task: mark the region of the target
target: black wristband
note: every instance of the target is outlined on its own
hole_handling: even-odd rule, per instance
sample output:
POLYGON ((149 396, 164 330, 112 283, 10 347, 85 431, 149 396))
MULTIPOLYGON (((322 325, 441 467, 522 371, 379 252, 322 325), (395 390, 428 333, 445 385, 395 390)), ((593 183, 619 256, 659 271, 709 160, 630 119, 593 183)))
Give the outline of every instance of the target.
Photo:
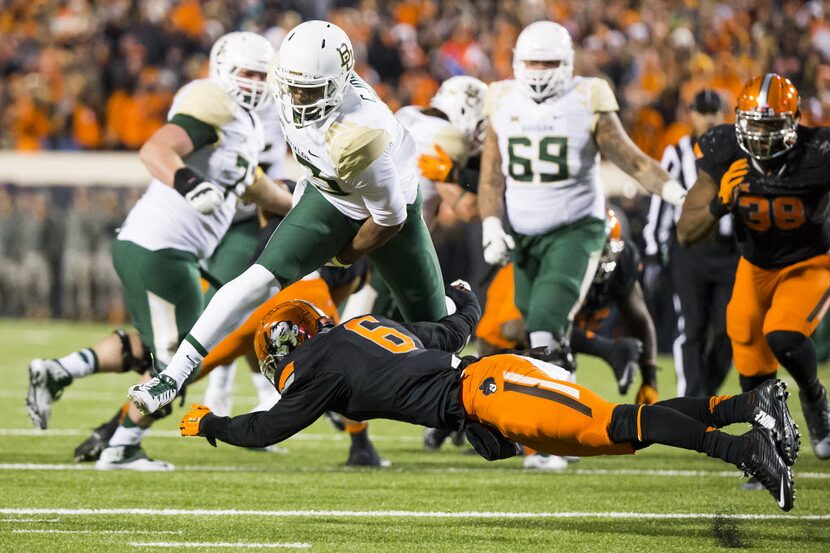
POLYGON ((184 196, 191 191, 200 183, 205 180, 189 167, 185 166, 178 169, 174 174, 174 181, 173 188, 183 196, 184 196))

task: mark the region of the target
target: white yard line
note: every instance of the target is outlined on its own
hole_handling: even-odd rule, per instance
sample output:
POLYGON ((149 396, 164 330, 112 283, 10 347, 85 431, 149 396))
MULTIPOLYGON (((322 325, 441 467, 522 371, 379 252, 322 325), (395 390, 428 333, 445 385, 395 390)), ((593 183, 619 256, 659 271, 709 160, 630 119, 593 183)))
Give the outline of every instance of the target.
POLYGON ((143 535, 150 534, 179 535, 185 533, 181 530, 175 531, 151 530, 73 530, 51 529, 13 529, 11 533, 44 534, 83 534, 106 535, 124 535, 139 534, 143 535))
POLYGON ((130 546, 139 547, 188 548, 281 548, 304 549, 310 548, 312 544, 306 543, 259 543, 237 542, 129 542, 130 546))
POLYGON ((406 511, 402 510, 376 511, 306 510, 277 510, 197 509, 145 509, 133 508, 97 509, 31 508, 0 508, 0 514, 101 516, 106 515, 143 515, 156 517, 207 516, 224 516, 303 518, 328 517, 367 518, 422 518, 455 519, 559 519, 582 518, 617 519, 707 519, 724 518, 746 520, 830 520, 830 514, 795 515, 738 513, 662 513, 636 512, 498 512, 476 511, 451 512, 439 511, 406 511))
MULTIPOLYGON (((659 469, 576 469, 564 471, 561 475, 572 476, 640 476, 673 478, 678 477, 691 477, 710 478, 714 477, 737 478, 741 476, 740 471, 667 470, 659 469)), ((94 463, 63 464, 0 463, 0 471, 30 470, 35 471, 88 471, 95 470, 94 463)), ((176 470, 187 472, 273 472, 272 468, 257 465, 247 466, 176 465, 176 470)), ((499 468, 489 466, 485 468, 434 467, 398 469, 394 468, 384 470, 384 473, 444 473, 448 474, 479 473, 491 473, 499 468)), ((324 473, 333 472, 347 472, 355 470, 344 466, 333 466, 304 469, 292 469, 293 473, 316 472, 324 473)), ((795 479, 825 480, 830 479, 830 473, 810 472, 796 472, 795 479)), ((513 466, 504 468, 508 470, 514 470, 513 466)))
POLYGON ((41 519, 14 518, 9 518, 7 519, 0 519, 0 522, 26 523, 51 523, 60 522, 61 518, 41 519))

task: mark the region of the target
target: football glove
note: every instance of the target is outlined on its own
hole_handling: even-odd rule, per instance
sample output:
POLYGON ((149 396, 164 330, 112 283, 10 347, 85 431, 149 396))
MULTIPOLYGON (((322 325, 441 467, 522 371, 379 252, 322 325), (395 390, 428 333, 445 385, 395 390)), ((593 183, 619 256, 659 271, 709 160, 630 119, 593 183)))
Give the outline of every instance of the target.
POLYGON ((652 361, 644 361, 640 363, 640 370, 642 378, 642 383, 637 393, 635 402, 638 404, 644 404, 648 405, 656 403, 659 399, 657 388, 657 367, 652 361))
POLYGON ((493 265, 505 265, 509 260, 509 252, 516 246, 513 238, 504 231, 502 224, 499 218, 494 216, 489 216, 482 221, 482 239, 484 251, 484 258, 487 263, 493 265))
POLYGON ((738 195, 749 187, 744 182, 744 178, 748 173, 748 159, 742 158, 733 163, 721 178, 719 190, 717 196, 715 196, 710 204, 710 213, 717 218, 719 218, 731 212, 738 195))
POLYGON ((430 180, 443 182, 447 182, 453 168, 453 161, 443 148, 435 143, 434 149, 437 154, 436 156, 424 154, 420 155, 418 161, 418 166, 423 177, 430 180))
POLYGON ((220 187, 210 182, 205 180, 194 171, 188 167, 182 167, 175 172, 174 179, 174 189, 187 199, 196 211, 204 215, 210 215, 221 205, 224 200, 224 193, 220 187))
MULTIPOLYGON (((196 404, 192 404, 190 409, 182 418, 180 422, 180 431, 182 436, 200 436, 200 425, 202 420, 206 415, 211 414, 211 410, 207 406, 196 404)), ((208 441, 215 446, 215 440, 208 438, 208 441)))

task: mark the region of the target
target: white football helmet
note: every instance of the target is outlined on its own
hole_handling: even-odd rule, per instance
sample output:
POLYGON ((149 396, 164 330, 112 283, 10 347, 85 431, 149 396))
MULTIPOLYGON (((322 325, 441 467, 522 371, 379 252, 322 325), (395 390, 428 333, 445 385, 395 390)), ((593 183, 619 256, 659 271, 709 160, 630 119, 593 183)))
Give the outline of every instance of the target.
POLYGON ((515 78, 530 97, 537 102, 562 93, 572 80, 574 52, 570 35, 564 27, 552 21, 537 21, 527 26, 519 35, 514 52, 513 66, 515 78), (559 61, 559 67, 547 69, 528 69, 525 63, 529 61, 559 61))
POLYGON ((313 20, 298 25, 287 34, 281 44, 278 56, 269 73, 269 84, 271 91, 281 108, 281 115, 284 120, 300 128, 324 119, 334 111, 341 103, 355 63, 351 41, 342 29, 327 21, 313 20))
POLYGON ((275 54, 272 46, 263 36, 250 32, 232 32, 219 38, 212 47, 210 54, 210 77, 219 83, 222 88, 239 104, 248 110, 255 110, 262 106, 269 98, 266 81, 269 65, 275 54), (261 74, 261 78, 252 78, 251 73, 261 74))
POLYGON ((444 81, 430 102, 430 106, 446 114, 452 126, 459 130, 469 139, 474 150, 476 145, 480 146, 484 128, 484 120, 483 107, 487 87, 481 80, 468 76, 456 76, 444 81))

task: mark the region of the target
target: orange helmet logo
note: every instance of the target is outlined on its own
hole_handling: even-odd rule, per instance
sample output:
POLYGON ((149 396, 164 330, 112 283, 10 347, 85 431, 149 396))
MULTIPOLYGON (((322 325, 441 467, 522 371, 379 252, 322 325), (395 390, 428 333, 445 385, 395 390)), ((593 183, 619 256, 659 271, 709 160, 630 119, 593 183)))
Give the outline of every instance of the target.
POLYGON ((745 84, 738 98, 736 110, 736 135, 739 146, 753 158, 763 160, 775 158, 787 152, 796 144, 799 114, 799 93, 789 79, 774 73, 768 73, 755 77, 745 84))
POLYGON ((261 372, 276 386, 275 381, 278 362, 303 343, 324 329, 333 325, 332 320, 318 308, 311 303, 303 300, 291 300, 280 304, 267 313, 262 320, 254 338, 255 352, 259 361, 261 372))

